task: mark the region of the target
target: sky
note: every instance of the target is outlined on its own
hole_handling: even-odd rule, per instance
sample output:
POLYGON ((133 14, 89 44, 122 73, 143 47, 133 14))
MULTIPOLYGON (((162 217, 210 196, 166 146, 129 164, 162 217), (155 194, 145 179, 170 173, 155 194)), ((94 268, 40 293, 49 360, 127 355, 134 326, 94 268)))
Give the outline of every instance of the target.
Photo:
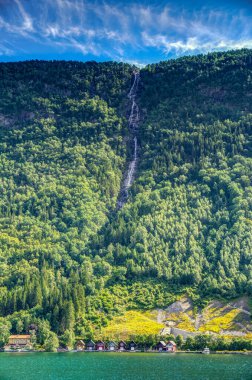
POLYGON ((48 59, 89 61, 87 60, 105 61, 112 60, 132 63, 141 66, 151 63, 181 56, 215 51, 245 48, 252 48, 252 0, 166 0, 141 0, 129 1, 111 0, 0 0, 0 61, 14 61, 36 59, 48 59))

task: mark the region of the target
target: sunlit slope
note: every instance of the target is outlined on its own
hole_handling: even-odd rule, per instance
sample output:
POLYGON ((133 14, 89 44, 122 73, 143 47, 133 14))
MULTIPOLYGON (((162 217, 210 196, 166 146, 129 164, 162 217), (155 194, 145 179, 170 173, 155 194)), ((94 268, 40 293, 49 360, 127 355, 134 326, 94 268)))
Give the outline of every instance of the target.
POLYGON ((140 335, 158 335, 163 327, 163 324, 157 322, 154 318, 152 313, 136 311, 127 311, 121 316, 114 317, 109 323, 108 326, 104 327, 101 331, 101 335, 105 338, 110 339, 128 339, 135 336, 140 335))
POLYGON ((249 305, 249 299, 245 297, 228 302, 215 300, 209 301, 208 305, 201 309, 195 307, 191 299, 184 295, 166 308, 162 309, 154 309, 145 311, 137 310, 130 310, 125 312, 120 316, 115 316, 108 322, 107 326, 95 332, 95 336, 104 339, 132 339, 137 336, 144 335, 158 335, 163 336, 173 334, 176 336, 185 332, 193 335, 201 333, 226 336, 227 338, 234 337, 252 338, 252 334, 251 311, 249 305))

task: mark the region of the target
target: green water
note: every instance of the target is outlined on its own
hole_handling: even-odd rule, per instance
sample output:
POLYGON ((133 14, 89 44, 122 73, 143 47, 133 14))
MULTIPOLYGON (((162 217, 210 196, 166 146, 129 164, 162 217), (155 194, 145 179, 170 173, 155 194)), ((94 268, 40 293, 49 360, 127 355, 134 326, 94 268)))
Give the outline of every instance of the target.
POLYGON ((252 356, 234 355, 214 355, 174 354, 117 353, 12 353, 0 353, 0 380, 29 380, 33 379, 38 380, 45 380, 49 379, 58 380, 135 380, 169 380, 243 380, 252 380, 252 356))

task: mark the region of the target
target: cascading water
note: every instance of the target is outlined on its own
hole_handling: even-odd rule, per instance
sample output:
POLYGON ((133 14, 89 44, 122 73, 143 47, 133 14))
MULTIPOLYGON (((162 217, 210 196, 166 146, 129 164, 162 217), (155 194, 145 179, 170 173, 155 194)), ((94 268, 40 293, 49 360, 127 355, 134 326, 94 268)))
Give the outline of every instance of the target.
POLYGON ((125 189, 128 189, 132 184, 133 180, 133 176, 135 171, 137 159, 137 138, 135 135, 134 140, 134 151, 133 160, 130 162, 128 171, 126 180, 125 181, 125 189))
POLYGON ((131 106, 131 112, 128 120, 129 122, 129 128, 132 136, 133 150, 133 155, 132 159, 129 164, 122 186, 118 199, 117 204, 117 208, 121 208, 127 200, 128 196, 128 190, 131 186, 133 182, 137 164, 137 158, 138 158, 137 154, 138 150, 137 131, 140 118, 139 112, 139 108, 136 102, 136 98, 140 76, 139 72, 134 72, 134 81, 129 93, 128 96, 132 103, 131 106))

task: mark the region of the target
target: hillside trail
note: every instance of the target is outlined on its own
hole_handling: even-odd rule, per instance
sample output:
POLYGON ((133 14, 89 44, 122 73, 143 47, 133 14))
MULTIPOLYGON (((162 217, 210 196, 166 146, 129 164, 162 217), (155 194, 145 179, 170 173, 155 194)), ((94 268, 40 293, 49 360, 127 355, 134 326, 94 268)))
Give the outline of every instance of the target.
POLYGON ((128 97, 131 102, 131 110, 130 115, 128 120, 128 124, 131 137, 130 142, 133 147, 133 152, 131 161, 130 161, 126 172, 124 178, 117 202, 117 209, 121 209, 127 201, 129 188, 131 187, 135 176, 137 166, 138 154, 138 143, 137 134, 140 118, 139 108, 136 99, 140 78, 140 74, 138 71, 134 71, 134 81, 130 90, 128 97))

